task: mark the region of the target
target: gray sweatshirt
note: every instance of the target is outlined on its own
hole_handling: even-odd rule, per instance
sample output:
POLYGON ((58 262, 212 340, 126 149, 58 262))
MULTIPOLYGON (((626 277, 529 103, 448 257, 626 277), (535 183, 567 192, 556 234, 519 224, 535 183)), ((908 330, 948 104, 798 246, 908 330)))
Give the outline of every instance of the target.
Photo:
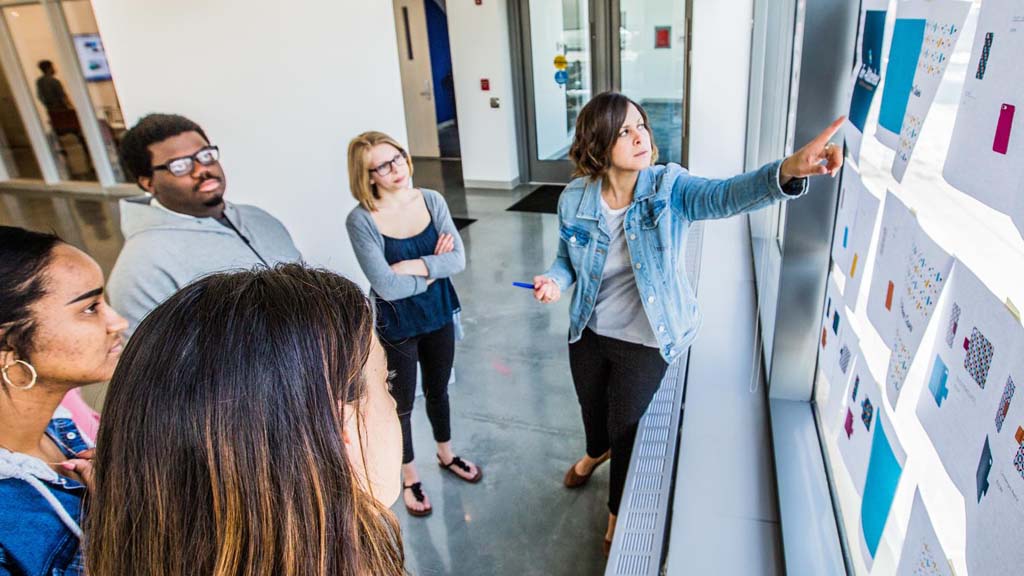
POLYGON ((141 196, 120 201, 121 229, 126 241, 108 280, 107 291, 112 306, 129 321, 128 335, 134 332, 140 321, 154 308, 186 285, 205 275, 230 270, 249 269, 262 263, 255 251, 271 266, 283 262, 298 262, 302 258, 283 224, 261 209, 251 206, 226 203, 225 216, 251 244, 252 249, 230 228, 211 218, 199 218, 174 212, 151 204, 151 196, 141 196))
POLYGON ((424 292, 427 288, 427 280, 450 277, 465 269, 465 254, 462 240, 453 222, 446 202, 438 192, 427 189, 420 189, 422 193, 433 224, 438 234, 451 234, 454 240, 454 251, 441 255, 430 255, 422 257, 428 271, 428 277, 395 274, 386 259, 384 239, 368 211, 359 204, 347 215, 346 224, 349 237, 361 268, 369 280, 374 293, 384 300, 392 301, 410 297, 424 292))

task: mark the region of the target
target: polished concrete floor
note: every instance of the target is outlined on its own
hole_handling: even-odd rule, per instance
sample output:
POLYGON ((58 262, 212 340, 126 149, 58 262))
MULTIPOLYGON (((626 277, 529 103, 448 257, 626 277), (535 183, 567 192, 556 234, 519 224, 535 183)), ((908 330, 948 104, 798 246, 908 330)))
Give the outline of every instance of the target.
MULTIPOLYGON (((531 186, 509 191, 464 189, 459 162, 416 161, 416 185, 437 189, 446 196, 453 216, 477 219, 461 232, 467 249, 467 270, 453 279, 462 301, 465 339, 458 344, 455 364, 456 380, 451 389, 453 440, 457 451, 480 464, 485 474, 480 484, 470 485, 442 472, 434 462, 432 437, 421 398, 414 414, 415 441, 424 488, 432 500, 434 514, 424 519, 409 516, 400 502, 394 508, 402 524, 410 573, 418 575, 590 575, 603 573, 605 561, 601 546, 607 515, 608 467, 599 468, 588 487, 571 492, 560 485, 565 469, 584 452, 584 436, 568 368, 566 339, 568 328, 567 300, 553 306, 537 305, 529 291, 511 286, 512 281, 527 281, 547 268, 555 254, 558 224, 554 215, 504 211, 530 191, 531 186)), ((0 192, 0 224, 14 224, 55 231, 91 253, 108 273, 121 246, 116 202, 59 198, 33 193, 0 192)))

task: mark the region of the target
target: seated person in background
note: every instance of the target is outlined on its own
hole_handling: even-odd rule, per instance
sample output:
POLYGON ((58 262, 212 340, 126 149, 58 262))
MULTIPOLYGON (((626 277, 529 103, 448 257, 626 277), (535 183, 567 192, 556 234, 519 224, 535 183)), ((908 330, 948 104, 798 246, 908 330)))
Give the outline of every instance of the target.
POLYGON ((301 257, 284 225, 272 216, 257 207, 227 203, 224 199, 226 178, 219 161, 219 149, 211 144, 202 127, 179 115, 153 114, 145 117, 124 135, 121 146, 122 163, 148 195, 120 201, 121 226, 125 244, 111 273, 108 289, 112 305, 128 318, 130 334, 151 309, 200 276, 231 269, 246 269, 259 264, 270 267, 278 263, 299 261, 301 257))
POLYGON ((81 503, 92 471, 87 460, 91 455, 90 444, 70 419, 55 411, 67 392, 80 386, 110 379, 120 354, 126 321, 104 302, 103 277, 100 267, 86 254, 53 236, 11 227, 0 228, 0 446, 0 574, 81 574, 81 503))
POLYGON ((188 286, 157 307, 137 328, 111 381, 98 438, 95 489, 86 530, 86 559, 90 576, 221 574, 225 575, 404 576, 404 558, 398 523, 389 508, 400 492, 401 430, 388 389, 385 353, 374 332, 373 307, 356 284, 333 273, 287 263, 276 268, 210 275, 188 286))

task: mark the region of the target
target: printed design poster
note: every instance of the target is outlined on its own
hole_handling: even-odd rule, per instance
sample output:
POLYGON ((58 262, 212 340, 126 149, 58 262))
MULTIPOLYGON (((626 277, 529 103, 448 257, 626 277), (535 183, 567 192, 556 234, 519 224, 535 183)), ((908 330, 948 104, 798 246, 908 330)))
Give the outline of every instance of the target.
POLYGON ((859 357, 853 368, 851 380, 842 399, 841 409, 839 413, 839 427, 836 433, 836 441, 843 461, 858 494, 863 496, 871 452, 874 431, 879 417, 883 412, 881 401, 881 389, 863 361, 859 357))
POLYGON ((868 301, 868 317, 891 352, 885 380, 885 389, 891 405, 895 407, 908 372, 919 347, 925 331, 953 265, 953 258, 934 242, 920 226, 915 215, 890 191, 886 196, 868 301))
POLYGON ((831 399, 832 392, 841 391, 850 377, 853 362, 858 354, 858 337, 849 324, 850 311, 845 304, 844 299, 834 279, 830 277, 826 294, 826 300, 819 339, 819 367, 829 383, 831 399))
POLYGON ((970 7, 970 2, 954 0, 914 0, 899 3, 890 50, 876 136, 881 143, 897 152, 893 167, 893 176, 901 180, 926 117, 932 103, 970 7))
POLYGON ((989 491, 993 451, 998 439, 1015 434, 1014 421, 1024 421, 1023 393, 1016 390, 1024 380, 1024 329, 1003 303, 965 266, 958 263, 937 318, 936 338, 929 348, 930 360, 926 376, 926 384, 916 406, 917 416, 948 473, 968 503, 980 503, 989 491))
POLYGON ((987 490, 982 499, 976 502, 969 496, 965 498, 967 509, 966 558, 968 570, 971 575, 1003 574, 1021 574, 1024 563, 1024 548, 1020 542, 1020 531, 1024 523, 1024 414, 1018 409, 1009 413, 1003 432, 989 439, 991 451, 987 471, 987 490))
POLYGON ((883 406, 877 408, 876 425, 871 433, 871 446, 861 506, 861 537, 860 547, 865 563, 869 570, 877 553, 904 467, 906 456, 885 413, 883 406))
POLYGON ((1011 216, 1019 230, 1024 231, 1024 109, 1024 66, 1020 60, 1024 55, 1024 0, 985 0, 981 5, 976 34, 943 173, 945 180, 954 187, 995 209, 1011 216))
POLYGON ((857 55, 852 82, 849 110, 844 129, 848 151, 855 162, 859 162, 860 149, 867 117, 882 77, 882 60, 888 0, 866 0, 862 3, 861 26, 859 31, 857 55))
POLYGON ((919 491, 915 491, 914 499, 909 522, 897 570, 895 576, 955 576, 952 570, 947 556, 943 550, 933 527, 932 522, 919 491))
POLYGON ((880 200, 864 186, 859 173, 854 166, 849 164, 843 167, 842 183, 832 249, 833 260, 846 278, 844 298, 852 307, 856 306, 862 279, 864 275, 869 248, 880 205, 880 200))

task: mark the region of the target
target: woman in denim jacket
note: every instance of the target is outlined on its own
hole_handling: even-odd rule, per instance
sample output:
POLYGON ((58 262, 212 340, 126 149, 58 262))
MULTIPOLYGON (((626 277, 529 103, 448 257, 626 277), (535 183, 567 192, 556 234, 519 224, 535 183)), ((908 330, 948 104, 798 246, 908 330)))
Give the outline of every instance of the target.
POLYGON ((710 180, 693 176, 678 164, 653 165, 658 156, 643 107, 619 93, 602 93, 590 101, 580 113, 570 154, 577 176, 561 194, 558 207, 560 237, 556 259, 546 274, 534 278, 535 298, 542 303, 556 302, 564 291, 577 284, 570 306, 569 357, 586 435, 586 454, 566 472, 564 484, 571 489, 584 485, 596 467, 611 457, 609 520, 604 543, 605 553, 609 550, 638 425, 671 362, 684 353, 696 335, 701 321, 693 290, 686 280, 683 255, 689 226, 694 221, 734 216, 803 194, 808 175, 835 174, 842 164, 841 149, 828 141, 841 124, 841 118, 794 155, 730 179, 710 180))
POLYGON ((97 264, 86 254, 53 236, 10 227, 0 227, 0 377, 0 527, 0 575, 66 575, 81 574, 80 529, 81 501, 91 480, 91 445, 67 415, 57 409, 66 392, 86 384, 109 380, 122 350, 121 333, 128 323, 106 304, 103 295, 103 273, 97 264))

